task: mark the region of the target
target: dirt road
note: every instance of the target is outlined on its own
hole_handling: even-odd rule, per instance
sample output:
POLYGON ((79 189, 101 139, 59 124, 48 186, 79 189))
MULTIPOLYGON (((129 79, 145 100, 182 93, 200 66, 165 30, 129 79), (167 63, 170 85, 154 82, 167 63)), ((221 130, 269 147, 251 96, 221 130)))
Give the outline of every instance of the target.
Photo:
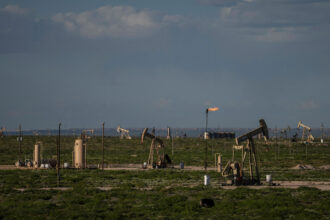
MULTIPOLYGON (((330 182, 325 182, 305 181, 274 181, 274 183, 279 184, 276 186, 269 186, 265 185, 255 186, 218 186, 220 187, 227 190, 232 190, 237 188, 238 187, 246 187, 251 189, 255 189, 276 188, 286 188, 295 189, 301 187, 310 187, 325 191, 330 190, 330 182)), ((53 187, 51 188, 36 188, 39 190, 43 190, 47 191, 52 190, 65 191, 74 189, 71 187, 53 187)), ((102 186, 104 187, 94 187, 97 189, 108 191, 119 187, 106 186, 102 186)), ((31 190, 31 188, 16 188, 16 190, 23 192, 27 190, 31 190)), ((151 190, 154 188, 151 187, 147 188, 138 188, 136 189, 145 190, 151 190)), ((168 188, 171 188, 171 186, 168 186, 168 188)), ((216 185, 212 187, 217 187, 216 185)), ((195 184, 198 185, 198 183, 195 184)))
MULTIPOLYGON (((312 187, 317 188, 321 190, 330 190, 330 182, 318 181, 275 181, 273 182, 279 186, 269 186, 265 185, 257 186, 243 186, 252 189, 275 188, 290 188, 295 189, 303 186, 308 187, 312 187)), ((149 169, 142 169, 142 165, 138 164, 113 164, 108 166, 105 170, 122 170, 141 171, 145 171, 149 169)), ((33 168, 20 167, 18 168, 13 165, 0 165, 0 170, 5 170, 26 169, 24 170, 31 169, 35 169, 33 168)), ((183 170, 198 171, 203 171, 205 167, 191 166, 185 166, 183 170)), ((40 190, 69 190, 73 188, 68 187, 62 187, 60 188, 40 188, 40 190)), ((218 185, 224 189, 235 189, 239 186, 222 186, 218 185)), ((113 188, 110 186, 108 187, 96 187, 102 190, 110 190, 113 188)), ((180 169, 179 166, 174 166, 174 169, 180 169)), ((27 190, 23 188, 16 190, 22 191, 27 190)), ((207 170, 216 170, 212 167, 207 170)), ((196 183, 197 185, 201 183, 196 183)))

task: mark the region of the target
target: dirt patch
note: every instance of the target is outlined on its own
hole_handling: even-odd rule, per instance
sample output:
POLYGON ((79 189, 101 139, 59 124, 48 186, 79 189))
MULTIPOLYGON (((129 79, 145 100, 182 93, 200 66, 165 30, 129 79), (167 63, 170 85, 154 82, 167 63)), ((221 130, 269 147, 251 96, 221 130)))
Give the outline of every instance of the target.
MULTIPOLYGON (((275 181, 273 182, 277 185, 275 186, 269 186, 265 185, 255 186, 254 185, 248 186, 220 186, 216 183, 215 182, 211 183, 211 186, 216 187, 221 187, 221 188, 230 190, 231 189, 235 189, 238 187, 244 187, 252 189, 276 188, 283 188, 296 189, 300 187, 309 187, 316 188, 320 190, 326 190, 324 191, 330 190, 330 182, 314 181, 275 181)), ((74 188, 70 187, 54 187, 50 188, 33 188, 35 189, 48 191, 51 190, 55 190, 64 191, 71 190, 74 188)), ((109 191, 119 187, 108 186, 104 186, 102 187, 94 187, 103 191, 109 191)), ((189 184, 183 186, 186 187, 194 187, 199 185, 201 184, 197 182, 189 184)), ((152 190, 155 188, 151 187, 145 187, 141 188, 135 188, 137 189, 145 191, 146 190, 152 190)), ((169 189, 170 188, 174 188, 178 186, 182 186, 182 184, 173 184, 165 188, 169 189)), ((27 190, 31 190, 31 188, 16 188, 17 191, 19 191, 23 192, 27 190)))
POLYGON ((315 168, 311 165, 297 164, 297 165, 291 168, 291 169, 296 170, 314 170, 315 168))
POLYGON ((108 168, 142 168, 142 163, 140 164, 109 164, 104 167, 108 168))
POLYGON ((253 186, 255 185, 247 186, 220 186, 224 189, 235 189, 238 187, 244 187, 252 189, 256 189, 273 188, 283 188, 296 189, 300 187, 307 187, 316 188, 320 190, 326 191, 330 190, 330 182, 320 181, 274 181, 273 183, 277 184, 275 185, 277 186, 267 186, 266 182, 265 185, 253 186))
POLYGON ((322 165, 324 166, 320 166, 319 168, 325 170, 330 170, 330 165, 322 165))
MULTIPOLYGON (((110 164, 103 169, 108 170, 149 170, 147 169, 142 169, 142 165, 140 164, 110 164)), ((204 167, 202 166, 184 166, 184 170, 197 171, 204 171, 204 167)), ((210 170, 214 171, 217 169, 213 167, 208 167, 207 170, 212 171, 210 170)), ((180 169, 180 166, 178 165, 174 165, 173 168, 176 169, 180 169)), ((168 167, 168 169, 172 169, 172 167, 168 167)))
POLYGON ((71 187, 53 187, 49 188, 48 187, 44 188, 16 188, 16 190, 22 192, 30 190, 33 190, 31 189, 36 190, 34 189, 48 191, 55 190, 62 191, 73 190, 73 188, 71 187))
POLYGON ((32 169, 34 168, 24 167, 17 167, 14 165, 0 165, 0 170, 8 170, 23 169, 32 169))

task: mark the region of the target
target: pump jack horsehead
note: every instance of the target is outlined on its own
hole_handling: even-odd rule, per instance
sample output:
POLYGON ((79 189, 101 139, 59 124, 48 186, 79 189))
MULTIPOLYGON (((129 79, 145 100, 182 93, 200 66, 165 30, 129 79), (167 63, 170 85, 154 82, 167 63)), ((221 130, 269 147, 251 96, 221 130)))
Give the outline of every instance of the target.
POLYGON ((148 168, 155 168, 153 167, 161 168, 165 168, 169 165, 167 164, 171 164, 171 160, 169 156, 166 154, 165 153, 165 147, 162 140, 159 138, 155 136, 154 132, 150 133, 148 133, 148 128, 145 128, 141 136, 141 145, 143 142, 145 137, 151 138, 152 140, 151 144, 150 149, 148 160, 148 168), (154 162, 154 151, 156 151, 157 156, 157 160, 158 161, 154 162))
POLYGON ((233 157, 231 162, 230 160, 225 167, 222 173, 223 176, 228 177, 231 173, 233 176, 234 184, 240 185, 241 184, 260 184, 260 178, 257 160, 257 156, 254 143, 253 137, 259 134, 263 134, 265 141, 269 139, 268 129, 266 123, 263 118, 259 120, 260 127, 241 136, 236 139, 236 145, 233 146, 233 153, 235 149, 242 150, 242 154, 241 163, 237 161, 233 161, 234 159, 233 157), (249 154, 249 168, 250 178, 249 180, 243 179, 244 175, 244 164, 247 154, 249 154), (247 142, 246 146, 243 145, 239 146, 239 144, 246 140, 247 142), (255 171, 255 175, 253 172, 253 166, 255 171))

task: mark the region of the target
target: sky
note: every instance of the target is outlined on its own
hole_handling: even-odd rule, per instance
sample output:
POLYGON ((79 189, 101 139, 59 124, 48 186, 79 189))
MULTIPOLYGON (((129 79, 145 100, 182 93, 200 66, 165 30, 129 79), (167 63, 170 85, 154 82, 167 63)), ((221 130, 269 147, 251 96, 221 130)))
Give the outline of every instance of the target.
POLYGON ((330 100, 328 96, 330 89, 330 1, 324 0, 181 0, 173 1, 151 0, 56 0, 1 0, 0 5, 0 83, 1 92, 0 126, 14 130, 21 122, 23 129, 41 129, 56 128, 60 121, 63 128, 97 128, 104 121, 107 127, 169 127, 189 128, 205 126, 205 110, 209 107, 219 107, 219 111, 209 113, 209 127, 220 128, 258 128, 258 120, 264 117, 269 127, 296 127, 299 120, 312 127, 330 126, 330 100))

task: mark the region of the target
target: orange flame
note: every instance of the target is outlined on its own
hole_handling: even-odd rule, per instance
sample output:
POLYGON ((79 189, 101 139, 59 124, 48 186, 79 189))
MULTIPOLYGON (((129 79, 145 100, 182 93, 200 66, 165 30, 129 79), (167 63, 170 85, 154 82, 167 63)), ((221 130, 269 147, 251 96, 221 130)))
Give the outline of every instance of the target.
POLYGON ((209 108, 206 110, 211 111, 218 111, 220 109, 217 107, 212 107, 214 108, 209 108))

